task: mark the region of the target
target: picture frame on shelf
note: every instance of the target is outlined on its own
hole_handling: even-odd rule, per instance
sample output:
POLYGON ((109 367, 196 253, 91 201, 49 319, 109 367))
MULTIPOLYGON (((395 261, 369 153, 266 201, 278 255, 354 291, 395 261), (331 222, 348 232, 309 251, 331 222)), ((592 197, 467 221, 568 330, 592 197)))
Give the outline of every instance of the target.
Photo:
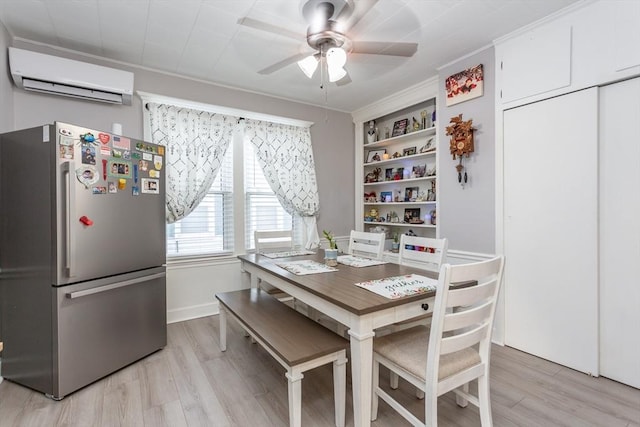
POLYGON ((379 149, 377 150, 372 150, 368 151, 367 156, 367 162, 365 163, 370 163, 382 160, 383 154, 386 154, 386 149, 379 149))
POLYGON ((420 220, 420 208, 406 208, 404 211, 404 222, 407 223, 416 223, 414 222, 420 220))
POLYGON ((392 171, 392 179, 390 180, 395 181, 402 180, 404 177, 404 167, 400 167, 398 168, 394 168, 392 171))
POLYGON ((421 178, 425 176, 426 174, 426 164, 422 164, 424 165, 417 165, 413 166, 411 176, 414 178, 421 178))
POLYGON ((386 168, 385 171, 385 181, 392 181, 393 179, 394 168, 386 168))
POLYGON ((419 151, 421 153, 427 153, 432 151, 436 149, 435 142, 435 135, 428 138, 427 139, 425 145, 422 146, 419 151))
POLYGON ((382 191, 380 194, 380 201, 383 202, 388 203, 393 201, 392 191, 382 191))
POLYGON ((410 119, 406 118, 394 122, 392 133, 391 137, 395 137, 400 136, 406 134, 408 125, 409 124, 409 120, 410 119))
POLYGON ((418 196, 419 192, 419 187, 407 187, 406 186, 405 191, 404 201, 407 202, 411 201, 415 201, 418 196))
POLYGON ((408 156, 417 154, 416 153, 416 147, 411 147, 403 149, 403 156, 408 156))

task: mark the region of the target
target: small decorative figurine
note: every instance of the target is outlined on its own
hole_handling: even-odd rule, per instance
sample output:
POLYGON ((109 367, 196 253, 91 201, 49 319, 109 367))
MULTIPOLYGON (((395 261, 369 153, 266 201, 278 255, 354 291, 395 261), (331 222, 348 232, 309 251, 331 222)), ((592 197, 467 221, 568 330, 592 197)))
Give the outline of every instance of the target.
POLYGON ((371 120, 368 124, 369 124, 369 128, 367 132, 367 143, 371 143, 376 142, 377 138, 377 129, 375 126, 375 121, 371 120))

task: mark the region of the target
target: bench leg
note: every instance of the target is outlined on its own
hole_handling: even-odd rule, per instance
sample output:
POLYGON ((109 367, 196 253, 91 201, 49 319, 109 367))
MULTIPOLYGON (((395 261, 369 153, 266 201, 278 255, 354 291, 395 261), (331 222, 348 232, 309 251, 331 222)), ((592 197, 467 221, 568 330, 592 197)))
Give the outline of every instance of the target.
POLYGON ((220 337, 219 335, 220 347, 221 351, 226 351, 227 326, 227 314, 225 309, 220 305, 219 316, 219 331, 220 337))
POLYGON ((346 351, 341 351, 338 360, 333 362, 334 397, 335 413, 335 423, 337 427, 344 427, 345 423, 346 392, 346 365, 347 361, 346 357, 346 351))
POLYGON ((285 375, 288 380, 289 423, 290 427, 301 427, 301 381, 304 375, 294 368, 288 371, 285 375))

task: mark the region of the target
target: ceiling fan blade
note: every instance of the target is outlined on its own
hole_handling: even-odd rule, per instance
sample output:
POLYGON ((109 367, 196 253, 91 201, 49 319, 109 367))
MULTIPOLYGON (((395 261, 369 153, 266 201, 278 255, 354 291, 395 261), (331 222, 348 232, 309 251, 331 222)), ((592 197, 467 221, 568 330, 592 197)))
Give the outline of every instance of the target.
POLYGON ((374 7, 378 0, 358 0, 348 3, 353 3, 353 7, 349 7, 345 6, 335 20, 342 25, 346 31, 353 27, 374 7))
POLYGON ((248 17, 241 18, 236 22, 240 25, 242 25, 256 29, 280 35, 294 39, 298 41, 305 40, 305 35, 294 32, 287 29, 248 17))
POLYGON ((418 44, 416 43, 400 42, 386 42, 354 41, 353 44, 351 53, 364 54, 375 54, 408 57, 412 56, 417 52, 418 44))
POLYGON ((352 82, 352 80, 347 70, 347 74, 341 79, 336 82, 336 85, 339 86, 343 86, 348 84, 352 82))
POLYGON ((314 53, 301 53, 290 57, 276 63, 257 72, 262 75, 267 75, 279 70, 304 58, 314 53))

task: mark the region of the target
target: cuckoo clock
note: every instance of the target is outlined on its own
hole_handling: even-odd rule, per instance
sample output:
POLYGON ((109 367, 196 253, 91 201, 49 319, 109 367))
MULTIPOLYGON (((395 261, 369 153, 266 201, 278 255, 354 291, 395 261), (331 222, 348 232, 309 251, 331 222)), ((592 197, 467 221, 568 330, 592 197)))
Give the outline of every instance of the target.
POLYGON ((466 171, 462 174, 464 169, 463 162, 463 158, 468 158, 470 154, 474 151, 473 129, 472 120, 464 121, 462 119, 462 114, 450 119, 450 124, 452 125, 446 127, 446 135, 451 136, 450 143, 450 152, 454 160, 458 157, 459 161, 458 165, 455 166, 458 173, 458 182, 463 186, 468 180, 468 176, 466 171))

